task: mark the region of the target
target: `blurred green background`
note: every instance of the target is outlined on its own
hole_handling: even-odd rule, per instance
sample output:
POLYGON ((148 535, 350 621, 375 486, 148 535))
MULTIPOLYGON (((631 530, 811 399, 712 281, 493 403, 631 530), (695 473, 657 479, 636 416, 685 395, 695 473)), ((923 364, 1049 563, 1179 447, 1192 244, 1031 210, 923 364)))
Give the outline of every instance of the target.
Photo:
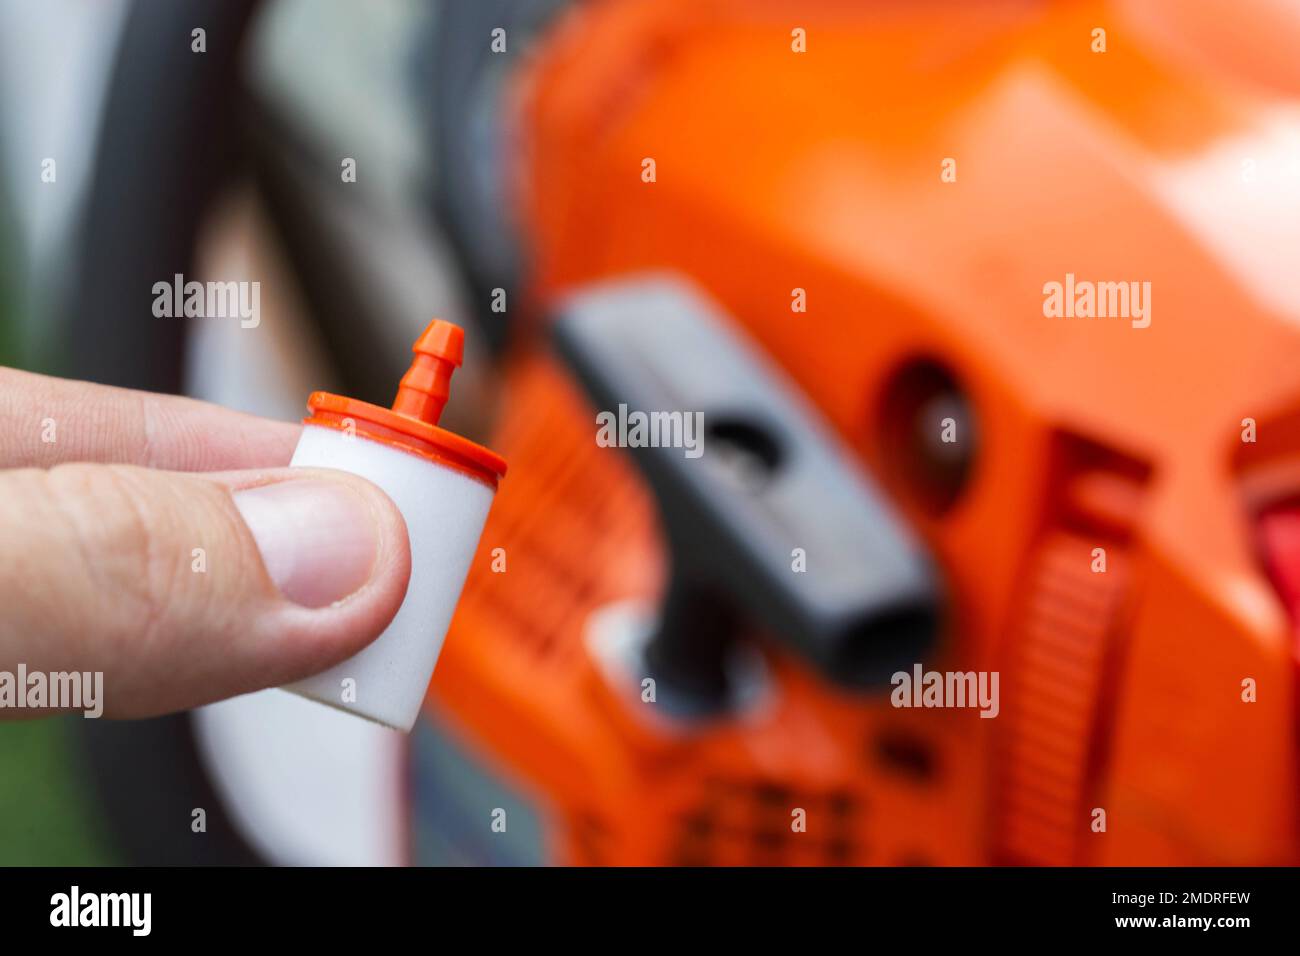
MULTIPOLYGON (((92 784, 80 756, 74 722, 80 717, 31 720, 0 720, 0 865, 98 865, 119 862, 115 852, 106 842, 107 829, 98 818, 92 784)), ((34 369, 41 364, 26 343, 24 262, 9 194, 0 181, 0 364, 34 369)))

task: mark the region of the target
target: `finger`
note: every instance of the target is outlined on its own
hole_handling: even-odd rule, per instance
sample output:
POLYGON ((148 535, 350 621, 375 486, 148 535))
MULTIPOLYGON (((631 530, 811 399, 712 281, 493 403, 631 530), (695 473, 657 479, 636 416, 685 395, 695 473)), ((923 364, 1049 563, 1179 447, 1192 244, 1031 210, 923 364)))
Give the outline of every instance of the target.
MULTIPOLYGON (((319 469, 281 469, 211 477, 117 465, 71 464, 48 470, 27 469, 0 473, 0 668, 13 673, 21 662, 29 672, 102 672, 105 714, 132 718, 167 712, 302 678, 342 661, 379 635, 402 602, 409 575, 409 548, 402 516, 384 493, 364 480, 342 472, 319 469)), ((0 717, 31 713, 0 708, 0 717)))
POLYGON ((122 463, 182 471, 211 471, 287 465, 300 431, 299 425, 271 421, 195 400, 48 377, 0 367, 0 467, 47 467, 71 461, 122 463))

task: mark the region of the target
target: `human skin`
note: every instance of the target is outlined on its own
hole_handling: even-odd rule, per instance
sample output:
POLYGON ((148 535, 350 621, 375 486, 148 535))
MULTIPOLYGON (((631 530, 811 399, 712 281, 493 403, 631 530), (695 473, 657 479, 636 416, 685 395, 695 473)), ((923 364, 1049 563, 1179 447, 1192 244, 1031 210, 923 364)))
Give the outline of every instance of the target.
MULTIPOLYGON (((379 636, 402 602, 411 568, 404 519, 383 491, 363 479, 337 470, 287 468, 300 426, 266 420, 192 400, 69 381, 0 368, 0 670, 103 672, 104 715, 134 718, 169 712, 300 679, 347 658, 379 636)), ((0 719, 38 716, 41 711, 0 706, 0 719)))

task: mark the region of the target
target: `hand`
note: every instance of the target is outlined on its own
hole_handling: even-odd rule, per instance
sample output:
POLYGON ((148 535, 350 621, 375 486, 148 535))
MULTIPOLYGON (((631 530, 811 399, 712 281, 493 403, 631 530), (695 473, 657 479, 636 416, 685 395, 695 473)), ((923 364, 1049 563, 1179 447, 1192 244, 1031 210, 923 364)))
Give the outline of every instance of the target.
MULTIPOLYGON (((187 399, 129 391, 0 369, 0 556, 0 671, 102 672, 104 714, 117 717, 142 717, 198 705, 305 677, 347 658, 379 635, 402 603, 409 575, 409 549, 403 517, 384 493, 363 479, 339 471, 287 468, 300 426, 268 421, 187 399)), ((0 706, 0 718, 35 715, 32 710, 0 706)))

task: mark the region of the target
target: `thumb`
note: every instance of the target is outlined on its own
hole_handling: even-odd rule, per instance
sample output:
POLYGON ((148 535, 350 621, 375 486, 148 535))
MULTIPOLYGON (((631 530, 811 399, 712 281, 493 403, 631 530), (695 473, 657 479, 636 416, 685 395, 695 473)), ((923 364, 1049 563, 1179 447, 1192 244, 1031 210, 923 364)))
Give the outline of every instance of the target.
POLYGON ((202 476, 119 465, 69 464, 46 470, 26 469, 0 473, 0 668, 25 663, 28 671, 103 671, 104 712, 115 717, 139 717, 185 708, 305 677, 347 658, 379 635, 402 603, 409 575, 409 549, 403 518, 385 494, 369 482, 343 472, 318 469, 282 469, 202 476))

